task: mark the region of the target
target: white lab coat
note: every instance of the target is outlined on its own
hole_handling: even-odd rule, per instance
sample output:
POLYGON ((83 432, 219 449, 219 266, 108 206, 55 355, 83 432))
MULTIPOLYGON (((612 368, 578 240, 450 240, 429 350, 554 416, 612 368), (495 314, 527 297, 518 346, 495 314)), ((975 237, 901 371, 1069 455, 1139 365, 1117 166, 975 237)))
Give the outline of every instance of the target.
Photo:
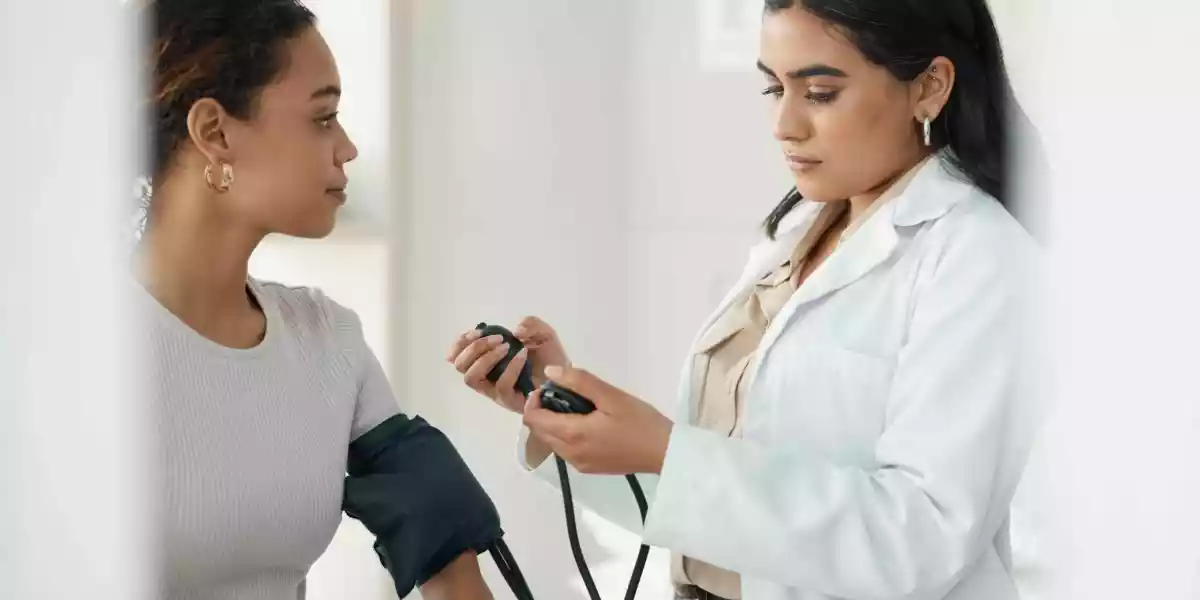
MULTIPOLYGON (((576 499, 601 515, 643 536, 645 542, 740 573, 745 600, 1009 600, 1017 598, 1007 543, 1010 506, 1045 406, 1044 365, 1038 343, 1041 280, 1037 245, 1002 206, 934 159, 921 166, 903 192, 878 210, 809 277, 767 330, 751 369, 742 439, 732 439, 691 426, 697 394, 691 356, 685 367, 662 476, 640 476, 652 506, 644 528, 624 477, 571 475, 576 499)), ((697 343, 716 318, 789 254, 820 210, 818 204, 804 201, 787 218, 776 239, 754 247, 744 274, 696 337, 697 343)), ((550 483, 558 484, 553 461, 547 460, 535 470, 550 483)), ((519 446, 522 463, 526 463, 524 430, 519 446)))

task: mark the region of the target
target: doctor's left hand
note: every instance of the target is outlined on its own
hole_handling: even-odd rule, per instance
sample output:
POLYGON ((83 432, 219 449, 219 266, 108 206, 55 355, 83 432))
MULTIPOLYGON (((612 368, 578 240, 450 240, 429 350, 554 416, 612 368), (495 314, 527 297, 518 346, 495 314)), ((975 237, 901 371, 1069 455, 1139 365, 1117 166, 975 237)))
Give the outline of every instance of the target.
POLYGON ((583 473, 600 474, 660 473, 674 423, 651 405, 581 369, 551 367, 545 370, 548 379, 589 399, 597 409, 588 415, 560 414, 541 407, 540 390, 530 395, 524 411, 523 421, 533 435, 548 445, 554 453, 583 473))

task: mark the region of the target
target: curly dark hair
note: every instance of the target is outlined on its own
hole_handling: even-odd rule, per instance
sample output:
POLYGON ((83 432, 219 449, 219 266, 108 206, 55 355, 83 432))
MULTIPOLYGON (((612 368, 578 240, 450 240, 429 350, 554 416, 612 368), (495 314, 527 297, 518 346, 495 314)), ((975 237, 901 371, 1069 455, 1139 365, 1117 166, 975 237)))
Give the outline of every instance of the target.
POLYGON ((316 23, 315 15, 298 0, 151 0, 142 7, 144 21, 149 27, 150 93, 147 101, 148 127, 151 136, 149 176, 154 181, 168 168, 181 143, 188 137, 187 116, 193 104, 203 98, 212 98, 234 117, 246 120, 253 116, 259 92, 286 68, 286 56, 282 51, 283 43, 298 36, 316 23))

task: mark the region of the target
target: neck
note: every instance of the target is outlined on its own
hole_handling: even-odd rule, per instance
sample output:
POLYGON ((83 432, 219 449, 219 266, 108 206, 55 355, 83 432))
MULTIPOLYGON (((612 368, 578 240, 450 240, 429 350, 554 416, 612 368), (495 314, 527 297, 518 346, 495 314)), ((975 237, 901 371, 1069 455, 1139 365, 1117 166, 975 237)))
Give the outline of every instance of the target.
POLYGON ((874 195, 866 195, 854 197, 849 200, 849 208, 847 222, 855 222, 859 217, 867 212, 872 204, 879 198, 878 194, 874 195))
POLYGON ((264 235, 235 227, 213 210, 217 204, 206 190, 191 195, 174 193, 167 187, 155 192, 145 234, 139 248, 135 266, 143 287, 170 311, 182 317, 201 322, 218 319, 244 311, 253 304, 246 292, 249 258, 264 235))
POLYGON ((867 211, 878 199, 901 178, 931 155, 927 152, 923 152, 911 161, 906 161, 903 167, 889 176, 881 183, 865 193, 849 198, 849 220, 852 222, 867 211))

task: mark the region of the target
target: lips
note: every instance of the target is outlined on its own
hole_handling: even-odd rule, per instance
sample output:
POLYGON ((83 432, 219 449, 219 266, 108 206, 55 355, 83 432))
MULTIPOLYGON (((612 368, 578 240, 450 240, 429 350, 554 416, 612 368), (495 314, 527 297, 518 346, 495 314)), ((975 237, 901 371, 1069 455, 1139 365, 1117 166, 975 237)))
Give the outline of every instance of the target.
POLYGON ((347 194, 344 187, 342 188, 333 188, 327 189, 326 193, 327 195, 336 199, 343 204, 347 201, 347 194))
POLYGON ((813 158, 795 154, 785 153, 785 158, 788 165, 792 170, 808 170, 814 168, 823 162, 813 158))

